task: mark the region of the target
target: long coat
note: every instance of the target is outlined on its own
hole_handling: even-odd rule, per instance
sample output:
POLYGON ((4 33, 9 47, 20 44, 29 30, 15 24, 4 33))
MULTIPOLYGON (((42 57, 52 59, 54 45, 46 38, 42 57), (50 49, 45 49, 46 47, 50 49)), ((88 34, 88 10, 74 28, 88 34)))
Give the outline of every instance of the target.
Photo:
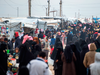
POLYGON ((75 65, 74 61, 75 63, 76 59, 74 52, 73 54, 72 61, 71 63, 67 63, 66 60, 64 53, 63 53, 61 58, 63 62, 63 68, 62 75, 76 75, 75 65))

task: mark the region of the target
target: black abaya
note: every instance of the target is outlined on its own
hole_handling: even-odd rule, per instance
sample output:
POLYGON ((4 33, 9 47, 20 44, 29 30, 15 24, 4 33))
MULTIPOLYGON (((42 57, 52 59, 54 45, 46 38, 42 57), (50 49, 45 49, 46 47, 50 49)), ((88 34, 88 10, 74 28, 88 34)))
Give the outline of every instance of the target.
POLYGON ((6 75, 7 69, 7 55, 6 51, 4 52, 2 51, 6 49, 7 45, 5 43, 1 43, 0 48, 0 61, 1 59, 0 64, 0 75, 6 75))
POLYGON ((61 42, 59 38, 56 38, 56 43, 55 41, 54 49, 51 56, 51 59, 55 60, 57 52, 57 50, 56 52, 57 47, 61 47, 63 49, 62 43, 61 42))
POLYGON ((63 63, 61 59, 61 55, 63 51, 64 50, 60 47, 59 47, 55 50, 57 50, 56 59, 55 57, 54 65, 55 75, 62 75, 62 69, 63 63), (59 60, 58 61, 58 62, 55 61, 59 60))
POLYGON ((42 50, 40 45, 36 44, 34 47, 34 54, 33 52, 35 59, 37 56, 42 50))
POLYGON ((81 74, 79 75, 87 75, 87 68, 85 68, 84 64, 83 66, 83 61, 86 53, 89 51, 88 46, 89 45, 84 45, 80 54, 80 68, 81 66, 80 71, 81 74))
POLYGON ((80 52, 79 52, 74 44, 69 45, 71 46, 72 50, 75 54, 76 58, 77 59, 75 63, 76 71, 76 75, 80 75, 80 52))
POLYGON ((22 46, 21 44, 19 51, 20 49, 19 62, 19 67, 26 66, 27 66, 27 65, 30 61, 34 59, 34 57, 32 53, 28 50, 26 45, 24 43, 22 46))

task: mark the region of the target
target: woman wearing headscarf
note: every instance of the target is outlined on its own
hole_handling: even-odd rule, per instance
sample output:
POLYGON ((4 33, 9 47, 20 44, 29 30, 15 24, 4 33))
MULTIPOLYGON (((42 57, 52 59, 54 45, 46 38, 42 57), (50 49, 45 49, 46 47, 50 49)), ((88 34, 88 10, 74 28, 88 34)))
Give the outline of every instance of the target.
POLYGON ((63 53, 61 58, 63 62, 63 68, 62 75, 76 75, 75 63, 74 63, 76 60, 75 54, 74 53, 69 45, 67 46, 66 47, 64 53, 63 53))
POLYGON ((56 57, 54 61, 54 65, 55 75, 62 75, 62 67, 63 63, 61 59, 61 57, 63 50, 62 48, 58 46, 56 50, 57 52, 56 57))
POLYGON ((61 39, 63 47, 65 46, 63 45, 66 45, 67 40, 65 34, 66 33, 62 33, 61 39))
POLYGON ((67 37, 67 44, 71 41, 72 41, 73 34, 72 36, 72 34, 69 30, 67 37))
POLYGON ((79 42, 75 42, 75 45, 78 51, 81 52, 81 50, 79 42))
POLYGON ((61 32, 58 32, 56 38, 59 38, 60 40, 61 36, 61 32))
POLYGON ((6 75, 7 69, 7 54, 5 50, 6 48, 6 44, 5 43, 1 43, 0 48, 0 75, 6 75))
POLYGON ((29 38, 28 34, 23 37, 23 42, 21 43, 26 45, 29 50, 30 48, 29 38))
POLYGON ((19 49, 20 50, 19 61, 19 67, 26 66, 33 58, 34 60, 34 57, 32 53, 30 52, 25 44, 22 44, 19 49))
POLYGON ((86 44, 88 44, 84 41, 86 40, 80 39, 79 42, 81 50, 82 50, 82 47, 86 44))
POLYGON ((42 50, 40 46, 41 45, 36 44, 34 47, 34 54, 33 52, 35 59, 37 56, 42 50))
POLYGON ((72 50, 75 54, 76 58, 77 59, 75 63, 76 71, 76 75, 80 75, 80 52, 79 52, 74 44, 72 44, 70 45, 72 50))
POLYGON ((39 43, 38 37, 34 37, 33 39, 34 43, 35 41, 38 45, 39 43))
POLYGON ((81 73, 80 71, 81 74, 79 75, 87 75, 87 68, 85 68, 84 64, 83 66, 83 61, 86 53, 89 51, 88 46, 89 45, 85 45, 82 47, 82 51, 80 53, 80 66, 81 68, 80 69, 81 73))
POLYGON ((62 48, 63 49, 62 43, 61 42, 59 38, 56 38, 56 43, 55 41, 54 49, 51 56, 51 59, 55 60, 57 52, 57 50, 56 50, 58 46, 62 48))
POLYGON ((32 36, 28 36, 28 39, 31 44, 32 44, 33 40, 32 36))
POLYGON ((97 49, 95 44, 93 43, 91 43, 89 48, 89 52, 86 53, 84 59, 83 63, 86 68, 89 68, 90 64, 94 63, 95 56, 96 52, 97 49))
POLYGON ((87 44, 93 43, 94 40, 91 36, 91 34, 88 34, 88 38, 86 40, 87 44))
POLYGON ((33 56, 35 52, 35 48, 36 42, 32 42, 31 48, 32 46, 31 51, 33 54, 33 56))
POLYGON ((97 48, 96 52, 100 52, 100 42, 99 44, 98 40, 95 40, 94 42, 97 48))

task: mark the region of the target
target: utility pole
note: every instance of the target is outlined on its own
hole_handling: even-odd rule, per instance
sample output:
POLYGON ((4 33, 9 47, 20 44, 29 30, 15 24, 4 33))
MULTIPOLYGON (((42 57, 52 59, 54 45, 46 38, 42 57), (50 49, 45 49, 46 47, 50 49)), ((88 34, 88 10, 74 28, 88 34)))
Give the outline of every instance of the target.
POLYGON ((93 15, 92 17, 92 24, 93 22, 93 15))
POLYGON ((31 0, 28 0, 29 6, 29 17, 31 17, 31 0))
POLYGON ((17 7, 17 17, 19 17, 19 7, 17 7))
POLYGON ((60 0, 60 17, 62 17, 62 0, 60 0))
POLYGON ((50 0, 48 0, 48 17, 50 14, 49 15, 50 10, 50 0))
POLYGON ((46 17, 47 15, 47 7, 46 9, 46 17))
POLYGON ((96 23, 97 21, 97 15, 96 17, 96 23))
POLYGON ((78 12, 78 19, 80 19, 80 9, 78 12))

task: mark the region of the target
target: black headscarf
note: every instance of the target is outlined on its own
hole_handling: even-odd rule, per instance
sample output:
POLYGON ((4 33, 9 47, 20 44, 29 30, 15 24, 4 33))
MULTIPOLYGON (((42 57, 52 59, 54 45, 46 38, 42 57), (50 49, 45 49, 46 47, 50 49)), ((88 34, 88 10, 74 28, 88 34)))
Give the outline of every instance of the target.
POLYGON ((64 54, 66 59, 67 64, 68 63, 71 63, 72 61, 73 52, 70 46, 68 46, 70 45, 66 46, 64 54))
POLYGON ((36 44, 34 47, 34 53, 33 53, 35 58, 36 58, 38 54, 42 51, 40 45, 36 44))
POLYGON ((26 66, 33 58, 34 60, 34 57, 32 53, 28 50, 26 45, 24 44, 22 44, 19 49, 20 50, 19 61, 20 65, 19 63, 19 67, 24 66, 26 66))
POLYGON ((54 62, 55 60, 54 65, 55 75, 62 75, 62 69, 63 63, 61 59, 61 56, 63 51, 62 47, 58 46, 56 49, 57 54, 56 52, 55 57, 55 59, 54 62), (55 61, 58 60, 58 62, 55 61))
POLYGON ((88 46, 89 45, 84 45, 81 52, 80 53, 80 58, 82 61, 82 65, 83 63, 84 57, 87 52, 89 51, 88 46))
POLYGON ((59 45, 56 50, 57 51, 56 58, 57 59, 61 60, 61 55, 63 51, 63 50, 59 45))
POLYGON ((18 75, 29 75, 29 71, 27 67, 25 66, 23 66, 20 68, 19 69, 18 75))
POLYGON ((75 42, 75 45, 78 51, 80 52, 81 50, 79 42, 75 42))
POLYGON ((31 50, 33 54, 35 53, 35 49, 34 48, 36 44, 36 42, 32 42, 31 48, 32 46, 31 50))
POLYGON ((86 75, 87 74, 87 70, 83 64, 83 61, 86 53, 89 51, 88 46, 89 45, 84 45, 81 52, 80 53, 80 68, 81 66, 80 71, 81 74, 79 75, 86 75))
POLYGON ((85 41, 85 40, 80 39, 80 41, 79 41, 81 49, 82 49, 83 46, 87 44, 85 41))
POLYGON ((7 46, 3 41, 0 45, 0 61, 1 59, 0 64, 0 75, 6 75, 7 69, 8 69, 7 66, 7 55, 6 51, 4 52, 2 51, 6 49, 7 46))
POLYGON ((80 52, 79 52, 74 44, 69 45, 71 46, 72 50, 75 54, 77 61, 75 62, 76 70, 77 75, 80 75, 80 52))
POLYGON ((94 42, 98 50, 100 48, 100 44, 98 40, 95 40, 94 42))
POLYGON ((7 44, 3 42, 2 42, 0 46, 0 52, 3 52, 3 50, 7 49, 7 44))
POLYGON ((54 49, 51 56, 51 59, 55 60, 57 52, 57 50, 56 50, 58 46, 62 48, 63 51, 63 47, 61 42, 59 38, 56 38, 56 43, 55 41, 54 49))

